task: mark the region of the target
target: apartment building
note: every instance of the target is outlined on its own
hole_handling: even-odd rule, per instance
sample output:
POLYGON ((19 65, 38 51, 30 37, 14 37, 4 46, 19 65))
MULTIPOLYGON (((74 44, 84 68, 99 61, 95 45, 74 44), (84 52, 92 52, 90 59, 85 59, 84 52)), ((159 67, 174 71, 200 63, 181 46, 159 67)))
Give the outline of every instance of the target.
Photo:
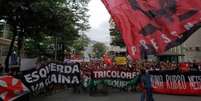
POLYGON ((169 51, 181 54, 185 55, 184 56, 183 58, 182 56, 180 60, 182 61, 191 62, 195 60, 198 62, 201 62, 201 29, 200 29, 194 33, 181 45, 177 47, 170 49, 169 51))
POLYGON ((9 38, 8 31, 9 33, 9 28, 5 21, 4 20, 0 20, 0 63, 3 64, 4 62, 4 60, 7 54, 8 50, 11 40, 9 38))

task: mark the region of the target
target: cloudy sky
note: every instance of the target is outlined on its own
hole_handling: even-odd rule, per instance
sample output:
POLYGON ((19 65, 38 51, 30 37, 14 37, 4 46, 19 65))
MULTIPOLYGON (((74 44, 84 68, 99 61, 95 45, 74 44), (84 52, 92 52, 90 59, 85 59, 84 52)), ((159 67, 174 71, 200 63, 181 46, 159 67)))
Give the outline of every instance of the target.
POLYGON ((108 44, 110 43, 109 26, 109 22, 110 16, 106 9, 101 1, 102 0, 91 0, 89 4, 89 13, 90 17, 89 19, 89 23, 91 27, 91 29, 90 29, 85 33, 90 39, 108 44))

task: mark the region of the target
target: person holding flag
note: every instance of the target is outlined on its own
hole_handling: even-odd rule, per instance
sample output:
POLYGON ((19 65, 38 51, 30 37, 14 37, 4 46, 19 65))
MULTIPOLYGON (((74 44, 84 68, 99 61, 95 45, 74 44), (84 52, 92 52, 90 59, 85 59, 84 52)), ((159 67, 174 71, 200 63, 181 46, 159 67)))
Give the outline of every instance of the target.
POLYGON ((112 60, 106 52, 103 56, 103 60, 104 64, 106 64, 108 66, 112 65, 112 60))

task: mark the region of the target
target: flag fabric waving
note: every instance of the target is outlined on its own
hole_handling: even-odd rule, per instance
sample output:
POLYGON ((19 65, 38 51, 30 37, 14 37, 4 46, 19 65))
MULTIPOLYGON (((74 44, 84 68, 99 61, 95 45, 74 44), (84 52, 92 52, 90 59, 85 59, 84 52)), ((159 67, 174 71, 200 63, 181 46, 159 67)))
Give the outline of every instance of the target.
POLYGON ((128 52, 132 57, 133 59, 137 60, 141 58, 146 55, 163 53, 165 51, 182 43, 198 29, 200 28, 201 24, 201 0, 102 0, 102 1, 108 10, 117 26, 121 32, 123 40, 126 45, 128 52))
POLYGON ((104 64, 111 65, 112 65, 112 60, 106 52, 103 56, 103 58, 104 64))
POLYGON ((0 76, 0 98, 4 100, 2 101, 12 101, 19 96, 21 95, 19 94, 22 94, 26 92, 29 92, 28 88, 26 87, 25 86, 21 81, 11 76, 0 76))

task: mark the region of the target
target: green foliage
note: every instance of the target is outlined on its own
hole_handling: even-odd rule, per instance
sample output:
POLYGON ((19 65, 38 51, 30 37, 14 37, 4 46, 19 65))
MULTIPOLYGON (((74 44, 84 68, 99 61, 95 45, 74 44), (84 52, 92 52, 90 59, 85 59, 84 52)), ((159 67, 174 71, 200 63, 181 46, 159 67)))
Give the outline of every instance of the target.
POLYGON ((112 41, 111 45, 115 46, 119 46, 122 47, 120 48, 125 47, 125 45, 122 39, 121 34, 116 27, 111 29, 110 30, 110 34, 113 38, 112 37, 112 41))
MULTIPOLYGON (((36 51, 37 52, 45 52, 48 46, 47 44, 47 47, 43 46, 40 45, 41 41, 46 40, 45 38, 49 36, 62 41, 63 46, 64 46, 62 50, 69 45, 73 45, 72 44, 71 42, 79 37, 79 32, 85 30, 89 28, 88 23, 88 17, 86 13, 87 9, 86 6, 89 0, 0 0, 0 20, 4 19, 9 26, 10 26, 10 29, 13 33, 13 35, 10 47, 9 46, 9 51, 5 61, 6 72, 8 72, 8 70, 9 58, 12 52, 14 45, 15 41, 17 41, 18 49, 17 53, 20 57, 21 49, 25 43, 24 39, 29 39, 33 41, 33 42, 29 43, 29 45, 25 45, 25 49, 27 48, 26 46, 28 46, 28 48, 35 48, 40 50, 36 51), (45 47, 46 48, 41 48, 41 47, 45 47)), ((36 53, 31 53, 34 54, 36 53)))
POLYGON ((95 57, 99 58, 103 56, 103 55, 106 51, 106 47, 107 48, 104 43, 103 43, 98 42, 93 45, 93 50, 95 53, 95 57))
POLYGON ((25 53, 27 56, 28 57, 34 57, 42 55, 40 54, 45 55, 47 55, 45 56, 52 57, 53 59, 55 50, 54 41, 55 41, 54 37, 48 36, 50 37, 48 37, 44 35, 40 35, 44 37, 38 37, 37 41, 33 39, 29 38, 28 40, 28 37, 25 41, 24 48, 25 46, 25 53), (40 42, 37 42, 38 41, 40 42))
POLYGON ((80 53, 85 50, 83 49, 86 47, 87 47, 90 41, 90 40, 84 33, 81 37, 74 41, 73 48, 76 53, 80 53))
MULTIPOLYGON (((19 38, 23 38, 20 40, 28 39, 32 40, 36 43, 30 44, 32 43, 28 43, 29 47, 25 47, 27 46, 26 44, 24 48, 31 48, 32 47, 36 49, 39 48, 44 51, 47 51, 43 49, 48 48, 48 44, 45 48, 40 47, 39 43, 44 43, 45 37, 56 37, 61 40, 58 40, 63 43, 65 48, 72 46, 72 42, 80 37, 79 36, 78 32, 86 30, 89 28, 88 21, 88 15, 86 14, 88 10, 86 5, 87 5, 89 0, 0 0, 0 19, 4 19, 10 26, 13 31, 19 30, 20 31, 19 38), (30 47, 30 45, 34 45, 32 46, 30 47)), ((40 52, 42 51, 37 50, 40 52)), ((53 43, 48 43, 51 44, 53 43)))

